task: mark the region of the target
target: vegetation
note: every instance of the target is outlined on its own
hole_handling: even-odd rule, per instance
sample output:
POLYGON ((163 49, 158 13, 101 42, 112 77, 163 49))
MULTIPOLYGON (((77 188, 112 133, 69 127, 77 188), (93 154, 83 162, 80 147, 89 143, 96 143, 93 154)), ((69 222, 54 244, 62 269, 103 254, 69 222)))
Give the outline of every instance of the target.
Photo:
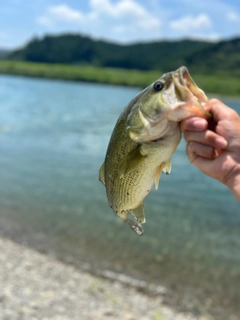
POLYGON ((188 40, 172 42, 168 41, 159 42, 143 43, 128 45, 122 45, 101 41, 95 41, 90 38, 79 35, 68 34, 59 36, 47 36, 42 39, 34 39, 28 43, 25 47, 10 53, 7 58, 9 59, 36 62, 57 63, 89 65, 103 67, 148 70, 160 70, 167 71, 178 68, 177 66, 184 64, 186 54, 192 54, 213 45, 209 43, 188 40))
POLYGON ((195 81, 204 91, 217 94, 240 96, 240 38, 214 43, 190 40, 153 42, 124 45, 102 41, 97 41, 81 35, 66 34, 58 36, 46 36, 41 39, 36 38, 32 40, 24 47, 11 52, 2 52, 4 60, 0 60, 0 73, 80 81, 84 81, 145 87, 160 77, 162 73, 178 69, 181 65, 186 65, 195 81))
MULTIPOLYGON (((38 63, 19 61, 10 61, 2 60, 0 63, 0 73, 5 74, 9 74, 48 78, 81 81, 115 84, 130 86, 137 86, 142 88, 147 86, 161 76, 162 71, 152 71, 130 70, 124 69, 106 68, 90 66, 86 66, 59 64, 38 63)), ((210 74, 203 75, 194 73, 190 71, 192 76, 196 83, 205 91, 209 93, 240 96, 240 79, 230 75, 226 75, 218 76, 210 74)))
POLYGON ((85 81, 103 83, 116 84, 130 86, 135 86, 144 87, 148 85, 160 76, 162 72, 150 71, 130 70, 107 68, 96 67, 90 66, 79 66, 59 64, 34 63, 30 62, 14 61, 8 61, 2 60, 0 63, 0 73, 20 75, 38 77, 58 79, 78 81, 85 81))
POLYGON ((182 65, 186 65, 191 72, 205 74, 221 74, 226 73, 232 76, 240 76, 240 38, 233 39, 214 43, 209 42, 188 40, 174 41, 164 41, 144 43, 137 43, 129 45, 122 45, 103 41, 99 41, 80 35, 67 34, 58 36, 46 36, 41 39, 36 38, 31 41, 24 47, 9 53, 6 58, 10 60, 17 60, 33 62, 50 63, 89 65, 97 67, 102 67, 124 69, 151 70, 159 70, 166 72, 177 68, 182 65))
POLYGON ((6 57, 9 52, 9 51, 1 49, 0 50, 0 59, 2 59, 6 57))

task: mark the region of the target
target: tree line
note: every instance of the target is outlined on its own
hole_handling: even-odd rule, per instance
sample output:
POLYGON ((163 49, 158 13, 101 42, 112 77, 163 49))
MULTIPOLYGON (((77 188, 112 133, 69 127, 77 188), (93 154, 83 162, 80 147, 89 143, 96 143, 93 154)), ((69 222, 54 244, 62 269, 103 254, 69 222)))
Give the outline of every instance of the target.
POLYGON ((191 72, 203 73, 222 74, 226 73, 238 76, 240 75, 240 38, 236 38, 217 42, 211 42, 191 40, 169 41, 159 41, 144 43, 137 43, 125 45, 99 40, 95 40, 89 37, 78 34, 65 34, 57 36, 49 35, 42 38, 34 38, 22 48, 10 52, 4 57, 7 59, 36 62, 87 65, 102 67, 133 69, 144 70, 158 70, 165 72, 175 69, 182 65, 186 65, 191 72))

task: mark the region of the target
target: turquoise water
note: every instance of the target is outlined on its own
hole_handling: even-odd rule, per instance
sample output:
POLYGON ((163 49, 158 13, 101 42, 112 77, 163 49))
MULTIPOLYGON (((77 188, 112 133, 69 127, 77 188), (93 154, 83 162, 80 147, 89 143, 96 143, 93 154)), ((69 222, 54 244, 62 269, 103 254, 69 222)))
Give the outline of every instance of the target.
MULTIPOLYGON (((205 176, 189 163, 185 154, 185 143, 183 139, 172 160, 172 172, 170 176, 162 176, 158 191, 152 190, 145 202, 146 222, 144 236, 139 237, 126 225, 116 217, 108 206, 104 188, 98 180, 98 170, 103 160, 111 132, 122 109, 139 91, 135 88, 26 78, 1 75, 0 83, 0 234, 9 237, 79 266, 97 271, 112 270, 152 284, 164 286, 166 301, 174 300, 183 307, 190 304, 195 311, 210 310, 222 315, 221 306, 225 311, 225 316, 239 313, 240 285, 240 214, 239 205, 227 189, 215 181, 205 176)), ((225 103, 234 108, 240 113, 240 100, 223 99, 225 103)))

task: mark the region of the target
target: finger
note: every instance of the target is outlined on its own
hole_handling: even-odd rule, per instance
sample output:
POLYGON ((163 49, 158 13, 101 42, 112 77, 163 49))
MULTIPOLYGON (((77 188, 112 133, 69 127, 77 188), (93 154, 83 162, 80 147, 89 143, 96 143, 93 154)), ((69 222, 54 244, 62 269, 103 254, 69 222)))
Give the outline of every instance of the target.
POLYGON ((195 149, 194 144, 193 146, 190 142, 187 146, 186 151, 188 158, 190 162, 204 173, 204 174, 209 175, 211 176, 212 172, 214 169, 214 158, 212 159, 204 157, 201 156, 196 153, 197 149, 195 149))
POLYGON ((188 158, 190 162, 190 163, 194 164, 194 163, 198 156, 195 152, 190 143, 188 145, 187 143, 186 149, 186 153, 188 158))
POLYGON ((214 148, 195 142, 192 141, 188 143, 186 148, 186 152, 191 163, 192 162, 199 156, 208 159, 215 159, 217 155, 217 153, 214 148))
POLYGON ((209 130, 201 132, 187 131, 184 132, 184 137, 187 142, 194 141, 211 147, 215 149, 222 149, 226 148, 227 144, 227 141, 221 136, 220 136, 214 132, 209 130))
POLYGON ((223 119, 227 119, 233 117, 237 117, 237 115, 236 111, 230 108, 223 103, 217 99, 212 99, 208 101, 204 107, 205 110, 213 114, 213 120, 217 122, 223 119))
POLYGON ((191 117, 186 119, 181 122, 180 127, 181 131, 203 131, 207 129, 208 125, 208 124, 207 120, 202 118, 196 117, 191 117))

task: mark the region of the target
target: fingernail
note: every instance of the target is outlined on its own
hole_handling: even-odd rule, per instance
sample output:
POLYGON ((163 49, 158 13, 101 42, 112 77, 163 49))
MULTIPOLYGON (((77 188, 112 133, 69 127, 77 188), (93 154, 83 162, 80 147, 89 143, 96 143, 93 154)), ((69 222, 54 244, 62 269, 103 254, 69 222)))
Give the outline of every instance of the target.
POLYGON ((222 137, 217 137, 216 140, 216 144, 218 148, 223 149, 227 147, 228 142, 222 137))

